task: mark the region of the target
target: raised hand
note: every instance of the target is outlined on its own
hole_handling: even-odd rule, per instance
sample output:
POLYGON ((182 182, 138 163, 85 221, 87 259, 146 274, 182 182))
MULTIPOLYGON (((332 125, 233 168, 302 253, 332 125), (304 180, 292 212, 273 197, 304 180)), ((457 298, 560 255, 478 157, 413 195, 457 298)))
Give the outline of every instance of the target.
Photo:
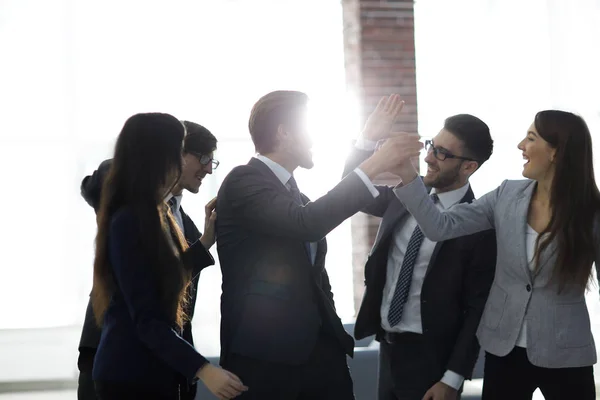
POLYGON ((210 364, 207 364, 198 371, 197 376, 206 386, 210 392, 214 394, 219 400, 225 400, 232 399, 238 396, 242 393, 248 390, 248 387, 244 386, 239 377, 234 374, 219 367, 214 366, 210 364))
POLYGON ((214 244, 216 240, 215 231, 215 225, 217 214, 215 210, 217 198, 215 196, 210 202, 206 204, 205 209, 205 223, 203 235, 200 239, 201 242, 206 249, 208 249, 214 244))
POLYGON ((363 129, 362 134, 364 138, 373 141, 377 141, 388 138, 390 136, 391 130, 401 111, 404 105, 404 102, 397 93, 390 96, 386 96, 381 98, 376 108, 368 118, 363 129))
POLYGON ((360 169, 372 180, 378 175, 385 172, 391 172, 395 173, 400 169, 413 168, 411 162, 412 158, 418 157, 423 145, 419 140, 419 135, 400 132, 401 133, 391 133, 389 138, 385 142, 372 156, 360 165, 360 169))

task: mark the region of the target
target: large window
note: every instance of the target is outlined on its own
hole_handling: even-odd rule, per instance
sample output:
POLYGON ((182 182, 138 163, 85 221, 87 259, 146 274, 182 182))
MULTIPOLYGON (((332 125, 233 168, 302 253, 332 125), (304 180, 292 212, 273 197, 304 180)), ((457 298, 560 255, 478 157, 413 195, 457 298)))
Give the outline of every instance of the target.
MULTIPOLYGON (((246 126, 251 106, 261 95, 276 89, 300 89, 310 95, 316 168, 296 174, 299 185, 310 197, 320 197, 341 178, 346 145, 357 131, 349 117, 345 89, 341 3, 334 1, 312 0, 197 1, 153 2, 138 0, 104 2, 9 0, 0 2, 0 88, 0 162, 3 190, 0 203, 6 211, 0 229, 4 241, 0 258, 0 380, 69 378, 74 376, 77 341, 91 285, 95 220, 92 209, 79 197, 79 185, 83 176, 92 172, 103 159, 110 157, 115 139, 127 117, 137 112, 162 111, 206 125, 218 138, 220 167, 205 183, 198 195, 185 194, 183 205, 200 227, 203 223, 205 203, 215 196, 220 183, 233 166, 247 162, 254 153, 246 126)), ((221 277, 218 265, 202 273, 195 320, 196 343, 203 353, 214 356, 219 354, 218 328, 221 277)), ((344 320, 353 317, 350 227, 346 223, 330 235, 328 265, 338 309, 344 320)))
MULTIPOLYGON (((595 153, 596 171, 600 171, 600 107, 597 99, 600 92, 600 26, 600 2, 592 0, 551 1, 487 0, 423 0, 415 3, 415 23, 419 127, 422 135, 436 135, 447 116, 459 113, 470 113, 483 119, 490 127, 494 143, 494 152, 491 158, 471 179, 473 189, 478 197, 496 188, 505 179, 521 179, 523 160, 516 144, 523 138, 537 111, 556 108, 578 113, 585 118, 592 133, 595 153)), ((597 338, 600 333, 600 306, 597 282, 586 295, 594 333, 597 338)))
MULTIPOLYGON (((316 167, 311 171, 298 171, 299 186, 314 199, 338 182, 347 146, 358 130, 354 100, 345 93, 341 5, 339 0, 241 0, 152 2, 144 0, 89 2, 74 0, 4 0, 0 4, 0 160, 3 218, 0 229, 0 381, 72 378, 75 374, 76 346, 91 284, 95 224, 93 212, 78 195, 81 177, 92 172, 102 160, 110 156, 114 141, 126 118, 137 112, 162 111, 203 124, 218 135, 220 167, 196 195, 186 194, 182 205, 201 226, 204 204, 215 195, 224 175, 235 165, 246 162, 253 154, 246 126, 251 105, 260 95, 275 89, 305 90, 312 98, 311 109, 316 167)), ((473 113, 489 123, 496 143, 493 157, 471 180, 478 197, 508 178, 519 178, 522 162, 516 146, 538 109, 558 107, 576 111, 586 118, 593 133, 600 132, 600 112, 597 99, 600 88, 600 5, 597 0, 486 0, 423 0, 415 2, 419 127, 423 136, 433 136, 447 116, 462 112, 473 113)), ((218 266, 203 271, 195 320, 196 344, 205 355, 218 355, 220 274, 218 266)), ((350 226, 346 222, 330 235, 328 266, 339 314, 348 321, 353 315, 350 226)), ((600 332, 600 307, 596 284, 588 297, 594 332, 600 332)), ((600 141, 595 137, 595 157, 600 157, 600 141)))

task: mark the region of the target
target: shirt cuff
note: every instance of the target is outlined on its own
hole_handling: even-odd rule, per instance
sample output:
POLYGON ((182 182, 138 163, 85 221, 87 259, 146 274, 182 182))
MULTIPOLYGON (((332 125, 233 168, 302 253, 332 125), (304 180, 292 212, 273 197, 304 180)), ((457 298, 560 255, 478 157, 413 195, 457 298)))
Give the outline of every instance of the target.
POLYGON ((379 192, 375 187, 369 178, 360 168, 357 168, 353 171, 357 174, 367 187, 370 192, 373 196, 375 198, 379 196, 379 192))
POLYGON ((355 147, 360 150, 367 151, 373 151, 375 150, 377 146, 377 142, 371 140, 365 139, 361 134, 358 139, 357 139, 355 143, 355 147))
POLYGON ((458 391, 462 385, 464 381, 464 377, 450 370, 447 370, 441 380, 441 382, 453 388, 458 391))

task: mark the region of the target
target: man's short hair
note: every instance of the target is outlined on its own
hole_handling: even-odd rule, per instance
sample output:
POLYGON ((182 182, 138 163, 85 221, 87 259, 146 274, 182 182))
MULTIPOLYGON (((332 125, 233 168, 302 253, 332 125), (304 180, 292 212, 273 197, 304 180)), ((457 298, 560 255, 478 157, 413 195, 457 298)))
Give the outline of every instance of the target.
POLYGON ((274 151, 276 144, 276 137, 277 129, 280 124, 291 124, 295 122, 300 115, 300 111, 307 105, 308 100, 308 96, 304 93, 297 91, 274 91, 260 98, 255 104, 252 109, 249 120, 249 131, 257 153, 266 153, 274 151))
POLYGON ((449 117, 445 120, 444 129, 448 131, 458 138, 463 143, 465 152, 464 156, 472 158, 478 162, 480 166, 491 157, 493 149, 493 141, 490 134, 489 127, 483 121, 476 117, 468 114, 460 114, 449 117))
POLYGON ((217 147, 217 139, 208 129, 201 125, 190 121, 181 121, 187 131, 184 140, 184 145, 183 150, 187 153, 195 153, 203 155, 207 155, 215 151, 217 147))

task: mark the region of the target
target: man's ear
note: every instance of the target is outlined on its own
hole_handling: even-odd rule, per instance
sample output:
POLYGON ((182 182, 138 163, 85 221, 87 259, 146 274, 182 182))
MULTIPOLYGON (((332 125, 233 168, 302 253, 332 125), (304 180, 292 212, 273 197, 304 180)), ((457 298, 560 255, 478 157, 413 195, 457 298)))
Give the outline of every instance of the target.
POLYGON ((466 171, 469 175, 469 176, 475 172, 479 167, 480 166, 478 162, 476 161, 467 161, 463 163, 463 165, 465 168, 465 173, 466 171))
POLYGON ((288 133, 286 128, 283 124, 279 124, 275 133, 274 142, 274 147, 275 149, 279 149, 283 144, 287 142, 288 133))
POLYGON ((282 135, 280 136, 287 135, 287 131, 284 125, 283 124, 279 124, 277 128, 277 135, 282 135))

